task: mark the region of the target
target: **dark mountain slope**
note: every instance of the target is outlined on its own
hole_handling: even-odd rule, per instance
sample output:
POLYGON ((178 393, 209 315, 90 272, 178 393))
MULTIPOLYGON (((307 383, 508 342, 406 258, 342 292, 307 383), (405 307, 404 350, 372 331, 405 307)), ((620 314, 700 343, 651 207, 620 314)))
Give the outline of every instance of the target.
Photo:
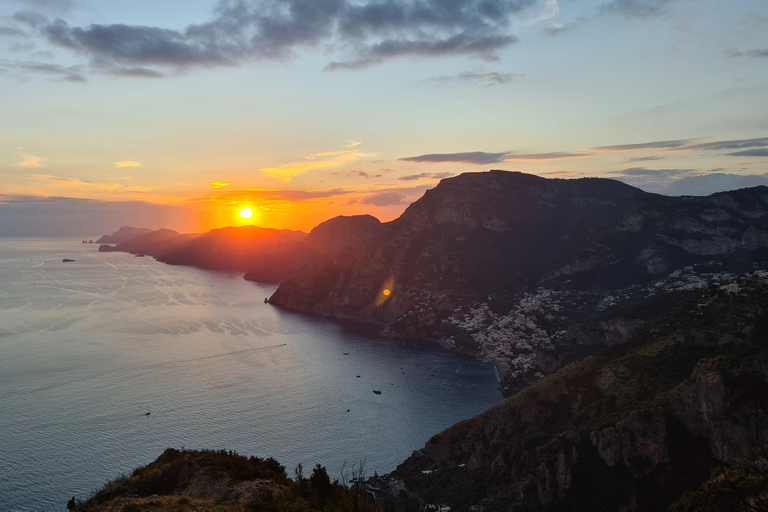
POLYGON ((304 238, 295 244, 288 245, 270 254, 255 260, 245 276, 246 280, 265 282, 282 282, 297 275, 300 280, 308 278, 327 265, 344 266, 355 258, 360 247, 365 246, 383 235, 384 229, 379 220, 369 215, 339 216, 319 224, 304 238))
MULTIPOLYGON (((404 479, 410 491, 431 503, 447 502, 455 510, 466 510, 473 505, 482 505, 483 510, 663 510, 689 490, 694 496, 713 468, 764 458, 768 428, 768 391, 764 374, 768 358, 768 281, 765 277, 740 280, 737 294, 715 289, 690 299, 640 328, 630 340, 601 354, 570 365, 472 419, 459 423, 433 438, 396 470, 395 475, 404 479)), ((765 493, 768 489, 768 473, 755 481, 750 492, 765 493)))
MULTIPOLYGON (((435 314, 417 322, 412 334, 428 337, 440 337, 441 324, 461 300, 483 300, 489 294, 511 295, 539 287, 578 290, 611 290, 632 285, 646 285, 678 268, 714 260, 733 270, 751 269, 754 261, 768 259, 768 187, 759 187, 705 197, 668 197, 647 193, 614 180, 592 178, 575 180, 546 179, 520 173, 494 171, 483 173, 469 173, 445 180, 410 206, 398 220, 382 225, 382 234, 358 245, 348 264, 329 266, 297 276, 282 284, 269 302, 295 310, 390 324, 426 308, 435 314), (384 289, 392 291, 388 296, 381 295, 384 289)), ((407 332, 394 324, 394 332, 407 332)))

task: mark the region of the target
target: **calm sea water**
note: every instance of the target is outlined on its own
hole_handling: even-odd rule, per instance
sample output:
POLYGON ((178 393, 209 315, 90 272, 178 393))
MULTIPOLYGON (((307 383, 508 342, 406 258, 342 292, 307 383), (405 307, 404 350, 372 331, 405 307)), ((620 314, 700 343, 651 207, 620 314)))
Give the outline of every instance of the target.
POLYGON ((365 459, 367 473, 391 471, 431 436, 454 423, 481 412, 500 400, 494 368, 428 343, 387 340, 374 329, 285 312, 262 302, 275 288, 244 281, 240 275, 176 267, 121 253, 98 253, 96 245, 83 245, 72 239, 0 239, 0 510, 61 510, 72 495, 84 498, 113 477, 154 460, 167 447, 232 449, 248 455, 274 456, 292 472, 298 462, 310 469, 317 461, 327 466, 331 477, 339 477, 346 461, 348 467, 365 459))

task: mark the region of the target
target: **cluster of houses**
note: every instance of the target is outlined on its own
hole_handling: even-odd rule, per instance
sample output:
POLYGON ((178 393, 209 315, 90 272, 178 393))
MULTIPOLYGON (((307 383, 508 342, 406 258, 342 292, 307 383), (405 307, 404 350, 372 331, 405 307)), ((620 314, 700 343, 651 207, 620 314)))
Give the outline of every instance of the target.
POLYGON ((540 324, 554 321, 562 310, 561 301, 564 292, 541 288, 533 293, 527 293, 522 296, 513 309, 505 315, 495 314, 485 302, 470 309, 462 315, 462 308, 456 308, 454 315, 443 321, 454 327, 469 334, 478 346, 481 360, 506 364, 514 373, 533 371, 537 366, 537 350, 554 351, 554 341, 562 332, 550 332, 540 324))

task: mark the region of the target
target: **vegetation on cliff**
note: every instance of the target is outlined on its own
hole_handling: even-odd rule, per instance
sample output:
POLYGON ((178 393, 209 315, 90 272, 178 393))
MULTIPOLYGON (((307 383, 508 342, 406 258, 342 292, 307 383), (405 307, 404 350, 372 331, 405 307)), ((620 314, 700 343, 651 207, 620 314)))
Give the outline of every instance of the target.
POLYGON ((685 499, 672 510, 720 510, 697 507, 712 491, 734 482, 758 496, 768 488, 767 472, 747 471, 743 468, 765 468, 768 393, 763 370, 768 363, 768 281, 754 276, 740 281, 736 293, 713 289, 689 299, 639 328, 627 342, 565 367, 476 417, 460 423, 433 437, 422 450, 415 452, 394 474, 403 479, 411 492, 430 503, 446 502, 458 511, 481 505, 484 510, 662 510, 678 500, 685 499))
POLYGON ((219 511, 278 511, 283 512, 338 511, 373 512, 379 509, 365 501, 361 494, 338 481, 331 481, 324 467, 317 465, 307 478, 298 467, 294 479, 288 478, 284 467, 271 458, 246 457, 233 452, 208 450, 196 451, 168 449, 155 461, 111 482, 89 499, 79 504, 74 497, 68 504, 69 509, 81 512, 134 512, 142 510, 189 511, 194 510, 219 511))

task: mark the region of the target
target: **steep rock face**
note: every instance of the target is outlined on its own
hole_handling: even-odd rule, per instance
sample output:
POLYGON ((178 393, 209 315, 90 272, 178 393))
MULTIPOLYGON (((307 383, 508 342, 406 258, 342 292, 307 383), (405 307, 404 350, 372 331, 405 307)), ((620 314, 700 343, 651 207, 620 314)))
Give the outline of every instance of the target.
POLYGON ((553 180, 520 173, 493 171, 485 173, 469 173, 444 180, 412 205, 396 220, 381 226, 380 235, 361 240, 343 261, 333 261, 334 268, 317 273, 321 266, 299 274, 280 287, 269 302, 296 310, 391 324, 396 333, 439 338, 440 325, 461 298, 482 298, 490 294, 511 294, 537 286, 608 290, 636 284, 645 284, 678 268, 715 259, 732 268, 748 268, 755 259, 768 259, 768 187, 759 187, 704 197, 667 197, 647 193, 617 181, 603 179, 553 180))
POLYGON ((662 510, 710 477, 709 469, 738 462, 763 453, 766 448, 766 383, 763 367, 768 359, 768 282, 765 277, 743 280, 738 296, 715 290, 685 301, 641 327, 626 343, 563 368, 472 419, 460 423, 433 437, 426 445, 398 467, 394 475, 404 479, 410 491, 431 503, 445 502, 461 510, 477 505, 486 510, 662 510))
MULTIPOLYGON (((245 275, 246 280, 266 282, 281 282, 288 281, 292 283, 305 281, 329 264, 333 266, 344 266, 353 258, 361 246, 365 246, 382 234, 382 225, 378 219, 369 215, 339 216, 319 224, 304 238, 298 242, 275 252, 268 257, 256 260, 245 275)), ((320 281, 320 275, 315 280, 320 281)), ((294 309, 300 309, 297 304, 294 309)))

